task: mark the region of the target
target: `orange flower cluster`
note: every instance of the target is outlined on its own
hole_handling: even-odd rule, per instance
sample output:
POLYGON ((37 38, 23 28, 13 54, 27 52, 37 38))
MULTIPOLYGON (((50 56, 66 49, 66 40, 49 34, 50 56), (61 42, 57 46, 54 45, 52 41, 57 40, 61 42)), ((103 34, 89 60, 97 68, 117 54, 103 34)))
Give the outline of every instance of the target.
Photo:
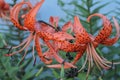
POLYGON ((0 18, 9 19, 8 16, 10 9, 10 5, 3 0, 0 0, 0 18))
POLYGON ((41 61, 48 65, 47 66, 47 67, 54 68, 61 68, 62 65, 60 64, 64 64, 64 68, 77 68, 75 65, 85 52, 86 52, 86 58, 85 62, 82 67, 79 71, 81 71, 85 66, 88 61, 88 74, 92 65, 93 67, 93 61, 97 66, 99 68, 109 69, 111 64, 120 64, 118 63, 113 63, 98 55, 95 49, 96 48, 97 48, 99 44, 108 45, 112 45, 118 40, 120 32, 119 31, 119 27, 118 23, 114 17, 113 18, 116 30, 116 36, 113 38, 108 37, 111 35, 112 30, 112 26, 111 22, 107 19, 107 17, 103 15, 98 13, 90 15, 87 20, 89 22, 92 17, 96 16, 100 17, 103 21, 103 27, 99 32, 97 36, 94 36, 86 31, 86 30, 82 25, 80 21, 78 16, 76 16, 74 17, 74 21, 73 23, 70 21, 63 25, 61 29, 59 29, 58 25, 59 19, 60 18, 51 16, 49 22, 50 23, 48 23, 41 21, 37 21, 35 17, 39 9, 42 5, 44 2, 44 0, 42 0, 39 2, 34 6, 29 2, 25 2, 23 1, 15 5, 10 11, 10 19, 17 28, 24 31, 29 31, 30 33, 30 34, 22 43, 17 46, 12 47, 12 49, 15 49, 20 47, 23 46, 20 50, 8 54, 4 54, 7 56, 11 56, 18 53, 22 52, 25 48, 26 49, 25 52, 23 59, 24 58, 27 52, 27 50, 32 40, 33 42, 34 40, 33 49, 33 57, 35 60, 34 53, 34 48, 35 46, 39 57, 40 57, 41 61), (67 55, 70 52, 76 52, 76 55, 73 61, 72 62, 68 62, 63 59, 59 54, 60 49, 61 50, 66 52, 67 55), (27 13, 22 15, 24 20, 23 25, 19 23, 18 16, 21 9, 23 5, 27 5, 30 9, 27 13), (40 40, 41 38, 49 49, 46 52, 42 53, 42 51, 40 43, 40 40), (71 29, 71 33, 74 33, 74 35, 68 34, 66 30, 71 29), (52 64, 52 60, 54 59, 59 63, 57 64, 52 64))

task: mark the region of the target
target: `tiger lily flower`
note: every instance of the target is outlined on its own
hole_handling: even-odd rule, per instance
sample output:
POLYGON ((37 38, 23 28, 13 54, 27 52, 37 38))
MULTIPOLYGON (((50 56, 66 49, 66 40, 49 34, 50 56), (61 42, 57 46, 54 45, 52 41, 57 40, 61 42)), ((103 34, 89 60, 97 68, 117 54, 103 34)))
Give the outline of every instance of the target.
MULTIPOLYGON (((28 15, 31 14, 29 12, 26 14, 23 15, 25 15, 24 18, 25 19, 27 20, 24 20, 24 21, 25 25, 24 23, 23 26, 20 24, 18 18, 20 10, 24 4, 29 5, 27 6, 31 8, 30 12, 31 11, 33 11, 35 7, 36 10, 36 6, 32 7, 32 4, 29 2, 24 2, 24 0, 23 1, 17 4, 11 9, 10 13, 11 17, 10 15, 11 20, 16 27, 21 30, 28 30, 27 26, 28 27, 27 25, 29 25, 25 23, 25 21, 29 21, 29 19, 27 17, 29 17, 28 15), (26 18, 26 16, 27 14, 27 16, 26 18)), ((36 35, 34 31, 35 29, 32 31, 30 31, 30 35, 26 38, 28 39, 26 39, 20 44, 18 46, 12 47, 12 49, 16 49, 23 46, 24 47, 19 50, 15 52, 8 54, 4 54, 7 56, 12 56, 12 55, 22 52, 26 47, 26 50, 23 58, 24 58, 27 52, 27 50, 32 40, 36 41, 35 40, 36 36, 35 38, 36 35)), ((45 0, 43 0, 37 4, 37 6, 40 5, 41 6, 44 1, 45 0)), ((34 46, 36 45, 33 45, 33 57, 35 61, 34 52, 34 46)), ((35 22, 34 24, 37 23, 35 21, 31 21, 30 23, 35 22)), ((31 25, 33 28, 35 25, 31 25)), ((33 12, 35 14, 37 13, 35 11, 35 13, 33 12)), ((35 20, 35 15, 34 17, 35 20)))
MULTIPOLYGON (((33 8, 31 10, 33 11, 35 7, 32 7, 32 4, 29 2, 24 2, 24 0, 23 1, 13 6, 13 7, 10 12, 10 16, 11 20, 16 27, 21 30, 27 30, 26 26, 28 25, 23 24, 23 26, 20 24, 18 18, 20 10, 24 4, 28 5, 28 7, 33 8)), ((10 54, 6 54, 6 56, 11 56, 20 52, 24 50, 24 48, 25 48, 29 45, 32 40, 33 38, 34 40, 34 34, 35 36, 34 31, 35 30, 31 31, 29 37, 23 41, 20 45, 13 47, 13 49, 15 49, 24 45, 24 47, 18 51, 15 52, 10 54)), ((44 0, 43 0, 37 4, 41 5, 42 5, 42 4, 44 0)), ((28 16, 23 18, 26 18, 27 18, 26 21, 28 18, 27 17, 30 17, 28 16)), ((25 15, 29 14, 29 11, 27 14, 23 14, 25 15)), ((36 25, 30 25, 34 27, 36 25)), ((35 16, 34 15, 34 17, 35 17, 35 16)), ((28 20, 28 21, 29 21, 30 20, 28 20)))
POLYGON ((8 15, 9 17, 10 5, 3 0, 0 0, 0 18, 2 18, 8 20, 9 20, 9 18, 8 15))
MULTIPOLYGON (((31 4, 27 2, 22 2, 18 4, 16 4, 13 8, 11 12, 11 20, 18 29, 22 30, 26 30, 30 31, 30 34, 28 38, 19 45, 12 48, 15 49, 19 47, 23 46, 23 48, 17 51, 12 53, 6 54, 6 56, 11 56, 18 53, 22 51, 26 48, 26 50, 24 56, 25 56, 27 52, 27 48, 29 47, 31 41, 33 40, 35 44, 33 45, 33 58, 34 56, 34 45, 36 46, 36 49, 40 58, 44 63, 49 64, 53 61, 51 60, 49 60, 44 57, 42 53, 40 44, 39 43, 39 38, 43 39, 43 40, 47 45, 50 49, 51 45, 49 41, 49 40, 58 41, 63 41, 70 38, 71 39, 72 37, 72 39, 74 38, 70 35, 64 32, 58 32, 53 34, 49 32, 45 31, 43 31, 41 27, 41 23, 37 22, 35 16, 36 18, 36 14, 41 6, 43 4, 44 0, 42 0, 33 7, 31 7, 31 4), (31 8, 33 8, 26 14, 25 14, 24 18, 24 22, 23 26, 20 25, 18 21, 18 14, 20 10, 20 8, 25 4, 26 4, 31 8), (13 14, 15 15, 12 15, 13 14), (66 37, 63 37, 64 36, 66 37)), ((63 59, 57 55, 56 54, 54 51, 55 50, 52 50, 53 56, 59 63, 62 63, 63 61, 63 59)), ((68 65, 72 67, 76 67, 71 64, 67 62, 65 62, 65 65, 68 65)), ((34 59, 35 61, 35 58, 34 59)))
MULTIPOLYGON (((71 46, 69 42, 64 43, 66 42, 64 41, 63 45, 58 49, 61 50, 68 52, 65 50, 71 51, 70 50, 70 47, 72 47, 71 50, 72 48, 73 52, 75 51, 79 51, 81 52, 77 53, 75 58, 72 63, 75 64, 81 57, 86 50, 87 54, 86 60, 84 65, 80 70, 80 71, 84 68, 87 61, 88 59, 89 63, 89 65, 93 64, 92 60, 93 62, 94 59, 96 65, 99 67, 99 66, 106 69, 110 68, 111 67, 107 64, 112 64, 112 62, 104 60, 105 58, 103 59, 98 55, 95 49, 99 44, 110 45, 112 45, 118 40, 119 36, 119 26, 116 20, 115 19, 114 17, 113 19, 115 24, 116 30, 117 32, 115 37, 113 38, 109 38, 110 35, 112 31, 112 26, 110 22, 104 15, 100 14, 96 14, 98 13, 94 14, 88 17, 88 21, 89 21, 91 17, 96 16, 98 16, 102 18, 103 20, 103 26, 104 26, 97 36, 95 37, 94 37, 90 34, 87 33, 86 30, 85 30, 80 22, 78 17, 76 16, 74 17, 74 21, 73 30, 75 34, 75 39, 76 39, 75 41, 71 46), (67 49, 65 49, 65 45, 68 45, 69 43, 69 49, 67 46, 67 49), (80 44, 85 45, 81 47, 79 46, 78 46, 77 45, 77 44, 82 45, 80 44), (73 44, 75 44, 77 47, 76 47, 75 48, 73 44), (91 59, 92 61, 90 62, 91 59), (76 50, 77 49, 79 50, 76 50), (99 60, 96 60, 97 59, 99 60)), ((56 68, 60 68, 61 66, 61 64, 56 64, 58 65, 49 65, 48 67, 56 68)), ((90 66, 88 70, 89 72, 90 68, 90 66)), ((115 63, 113 64, 117 64, 119 63, 115 63)), ((68 65, 67 68, 69 68, 68 65)), ((68 26, 67 27, 68 29, 68 26)))
POLYGON ((110 45, 109 46, 114 44, 117 40, 118 40, 119 36, 120 31, 119 33, 119 27, 118 23, 114 17, 113 18, 115 26, 117 32, 115 37, 113 38, 109 38, 110 35, 112 31, 112 26, 111 22, 107 19, 107 17, 101 14, 95 13, 97 14, 90 15, 88 18, 88 23, 93 16, 97 16, 101 18, 102 18, 103 22, 103 27, 99 32, 97 36, 95 36, 95 37, 90 34, 89 33, 91 40, 92 41, 87 44, 86 53, 86 58, 85 62, 82 67, 79 71, 80 72, 85 66, 88 60, 88 68, 87 77, 90 71, 90 67, 93 66, 93 60, 99 69, 101 68, 106 69, 108 69, 112 67, 109 65, 115 64, 120 64, 119 62, 117 63, 118 62, 114 62, 116 63, 112 62, 109 61, 103 57, 99 56, 95 49, 99 44, 108 45, 106 46, 110 45))

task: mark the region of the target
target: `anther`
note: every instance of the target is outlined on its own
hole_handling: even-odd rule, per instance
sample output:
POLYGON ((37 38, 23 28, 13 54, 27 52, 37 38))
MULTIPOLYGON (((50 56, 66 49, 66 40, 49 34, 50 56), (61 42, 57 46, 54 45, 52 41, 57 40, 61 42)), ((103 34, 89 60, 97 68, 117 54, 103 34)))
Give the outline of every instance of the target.
POLYGON ((66 60, 64 59, 62 63, 60 64, 63 64, 63 66, 66 60))
POLYGON ((9 49, 7 54, 9 54, 11 52, 12 48, 12 45, 9 49))
POLYGON ((36 62, 36 56, 34 60, 33 66, 35 66, 36 62))

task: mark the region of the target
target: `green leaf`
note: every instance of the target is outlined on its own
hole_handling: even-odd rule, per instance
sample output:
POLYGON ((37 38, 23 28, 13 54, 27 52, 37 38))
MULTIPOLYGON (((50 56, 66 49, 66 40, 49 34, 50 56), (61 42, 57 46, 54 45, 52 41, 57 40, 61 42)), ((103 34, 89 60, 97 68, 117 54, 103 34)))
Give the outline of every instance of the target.
POLYGON ((97 79, 99 80, 103 80, 101 76, 97 79))
POLYGON ((101 3, 99 2, 101 1, 96 1, 98 2, 94 2, 91 7, 93 7, 101 3))
POLYGON ((64 2, 60 0, 58 0, 58 6, 59 4, 62 8, 64 6, 64 2))
POLYGON ((60 76, 56 70, 55 72, 54 68, 52 71, 55 78, 59 78, 60 76))
POLYGON ((111 3, 110 2, 106 2, 108 3, 103 4, 96 8, 92 11, 92 14, 95 13, 99 12, 100 10, 101 9, 107 5, 111 3))
POLYGON ((82 6, 77 4, 76 7, 81 11, 79 12, 85 13, 83 14, 87 16, 88 14, 88 10, 82 6))
POLYGON ((41 67, 37 73, 35 75, 36 77, 40 75, 43 70, 43 67, 41 67))
POLYGON ((87 0, 87 6, 90 7, 92 6, 93 0, 87 0))
POLYGON ((62 80, 64 77, 64 64, 62 64, 60 76, 62 80))
POLYGON ((116 4, 120 4, 120 1, 115 0, 115 2, 116 4))
POLYGON ((27 80, 31 78, 35 75, 33 72, 28 72, 23 76, 22 80, 27 80))
MULTIPOLYGON (((86 73, 80 73, 78 76, 80 80, 86 80, 86 73)), ((88 80, 94 80, 91 78, 93 77, 89 75, 88 78, 88 80)))

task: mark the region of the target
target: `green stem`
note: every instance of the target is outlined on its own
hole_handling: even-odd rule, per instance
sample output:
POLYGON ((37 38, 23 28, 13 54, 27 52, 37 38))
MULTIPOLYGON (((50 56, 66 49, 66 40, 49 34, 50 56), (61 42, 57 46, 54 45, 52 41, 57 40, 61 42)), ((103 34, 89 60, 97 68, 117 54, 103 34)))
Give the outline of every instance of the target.
MULTIPOLYGON (((91 14, 90 5, 90 1, 89 3, 90 0, 87 0, 87 4, 88 14, 89 17, 91 14)), ((90 20, 89 25, 91 35, 92 33, 92 24, 90 20)))
POLYGON ((60 75, 61 79, 62 80, 64 79, 64 64, 62 64, 61 71, 60 75))
POLYGON ((35 74, 36 77, 40 75, 40 74, 43 70, 43 67, 41 67, 39 71, 35 74))

